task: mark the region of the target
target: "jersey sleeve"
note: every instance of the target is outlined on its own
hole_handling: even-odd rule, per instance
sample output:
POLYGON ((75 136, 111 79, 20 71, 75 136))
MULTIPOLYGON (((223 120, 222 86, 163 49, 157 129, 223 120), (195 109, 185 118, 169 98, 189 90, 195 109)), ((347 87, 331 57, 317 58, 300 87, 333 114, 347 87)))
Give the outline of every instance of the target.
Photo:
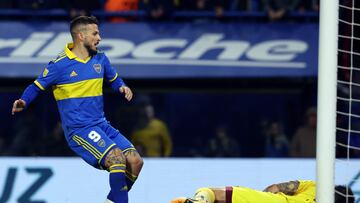
POLYGON ((26 107, 29 106, 29 105, 37 96, 41 90, 33 83, 29 85, 24 91, 20 99, 24 100, 26 103, 26 107))
POLYGON ((59 77, 60 76, 59 71, 60 71, 55 64, 56 63, 50 62, 46 68, 43 71, 34 82, 36 86, 42 90, 44 90, 53 85, 56 84, 57 80, 59 77))
POLYGON ((118 91, 121 86, 125 86, 126 85, 122 79, 119 76, 115 69, 115 68, 112 67, 109 60, 105 54, 104 55, 104 76, 106 80, 107 81, 109 82, 113 90, 118 91))

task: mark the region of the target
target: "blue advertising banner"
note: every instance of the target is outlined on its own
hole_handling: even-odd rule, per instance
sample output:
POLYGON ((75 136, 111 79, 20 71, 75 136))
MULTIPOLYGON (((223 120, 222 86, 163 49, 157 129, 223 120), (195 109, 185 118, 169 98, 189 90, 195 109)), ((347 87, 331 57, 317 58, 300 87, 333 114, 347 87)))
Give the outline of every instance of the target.
MULTIPOLYGON (((173 78, 224 77, 309 77, 317 75, 318 30, 318 24, 290 24, 276 23, 272 24, 204 23, 130 23, 117 24, 105 23, 100 25, 100 32, 102 39, 99 45, 99 49, 103 50, 123 78, 173 78)), ((67 23, 38 23, 0 22, 0 77, 35 77, 40 74, 50 60, 63 50, 65 44, 71 41, 67 23)))

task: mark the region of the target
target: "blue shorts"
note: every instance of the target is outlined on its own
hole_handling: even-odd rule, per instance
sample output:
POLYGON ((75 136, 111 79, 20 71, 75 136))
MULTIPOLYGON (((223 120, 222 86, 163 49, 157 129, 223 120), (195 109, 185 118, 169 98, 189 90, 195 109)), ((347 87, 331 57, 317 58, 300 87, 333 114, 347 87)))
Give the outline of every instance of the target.
POLYGON ((102 123, 92 126, 77 129, 73 129, 67 140, 71 149, 78 155, 83 158, 86 162, 96 168, 100 169, 104 169, 104 163, 106 154, 113 148, 117 147, 121 149, 123 153, 129 150, 135 150, 134 146, 132 145, 130 141, 123 136, 118 130, 113 127, 106 121, 102 122, 102 123))

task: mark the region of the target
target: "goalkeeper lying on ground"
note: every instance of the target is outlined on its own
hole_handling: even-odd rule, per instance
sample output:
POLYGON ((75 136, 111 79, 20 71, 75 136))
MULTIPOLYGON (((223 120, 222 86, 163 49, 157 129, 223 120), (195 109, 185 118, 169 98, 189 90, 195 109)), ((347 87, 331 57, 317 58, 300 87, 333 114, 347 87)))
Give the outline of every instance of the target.
MULTIPOLYGON (((197 190, 193 198, 177 198, 172 200, 171 203, 315 203, 315 194, 316 186, 314 181, 305 181, 302 180, 298 181, 293 181, 271 185, 263 191, 259 191, 239 186, 218 188, 201 188, 197 190)), ((335 193, 335 203, 354 203, 354 195, 350 188, 343 186, 336 186, 334 190, 339 191, 335 193)))

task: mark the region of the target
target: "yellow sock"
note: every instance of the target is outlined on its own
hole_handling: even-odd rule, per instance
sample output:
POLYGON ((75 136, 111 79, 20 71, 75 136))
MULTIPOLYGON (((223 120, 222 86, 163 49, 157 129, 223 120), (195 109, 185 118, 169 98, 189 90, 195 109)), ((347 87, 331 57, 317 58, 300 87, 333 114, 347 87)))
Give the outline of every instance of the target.
POLYGON ((194 196, 194 199, 197 200, 202 200, 206 202, 207 203, 214 203, 215 201, 215 195, 213 191, 209 188, 199 188, 196 192, 194 196))

